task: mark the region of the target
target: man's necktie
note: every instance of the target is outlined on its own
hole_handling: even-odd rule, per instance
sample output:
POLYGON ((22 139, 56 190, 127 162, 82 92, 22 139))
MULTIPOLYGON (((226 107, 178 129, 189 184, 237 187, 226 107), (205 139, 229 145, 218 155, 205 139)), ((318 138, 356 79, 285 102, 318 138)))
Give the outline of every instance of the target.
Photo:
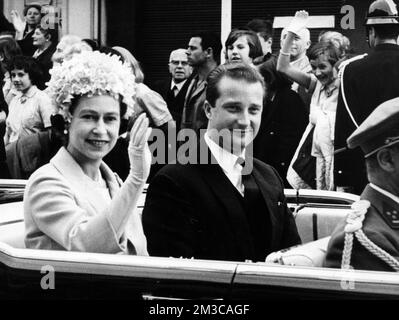
POLYGON ((244 199, 246 204, 249 208, 254 204, 257 199, 257 197, 259 194, 259 188, 252 174, 245 174, 247 175, 242 175, 242 183, 244 186, 244 199))
POLYGON ((174 85, 172 89, 174 96, 175 98, 179 92, 179 91, 176 85, 174 85))
MULTIPOLYGON (((248 206, 249 205, 255 201, 257 196, 260 193, 259 188, 253 177, 251 173, 247 174, 243 174, 241 175, 242 181, 242 183, 244 187, 244 199, 248 206)), ((241 158, 237 159, 237 163, 241 165, 243 169, 242 169, 244 172, 245 164, 245 160, 241 158)))

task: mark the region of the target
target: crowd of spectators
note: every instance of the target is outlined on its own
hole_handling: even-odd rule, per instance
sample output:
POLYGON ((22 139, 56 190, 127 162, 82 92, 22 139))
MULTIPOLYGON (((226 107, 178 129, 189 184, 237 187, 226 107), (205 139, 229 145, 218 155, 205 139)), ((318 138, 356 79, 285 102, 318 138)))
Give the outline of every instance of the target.
MULTIPOLYGON (((0 132, 3 138, 0 144, 0 178, 28 179, 35 174, 28 188, 28 206, 33 208, 38 205, 33 199, 40 190, 34 187, 43 177, 34 171, 45 165, 40 172, 43 176, 50 172, 54 179, 62 179, 52 166, 63 167, 70 156, 100 184, 119 183, 120 191, 106 201, 110 213, 102 213, 94 222, 107 224, 107 238, 98 235, 87 242, 84 226, 76 227, 77 238, 70 233, 49 239, 45 233, 41 239, 33 238, 40 225, 29 231, 28 240, 35 247, 56 248, 103 251, 104 240, 116 236, 118 241, 108 248, 109 252, 147 253, 141 227, 134 231, 142 236, 136 243, 124 226, 130 213, 126 208, 130 205, 135 206, 137 201, 126 201, 127 188, 132 188, 136 198, 146 181, 150 183, 164 164, 176 160, 170 145, 182 145, 189 140, 181 139, 180 133, 190 130, 202 138, 200 129, 223 128, 234 118, 241 123, 256 118, 256 133, 245 146, 252 150, 254 157, 273 167, 273 171, 257 163, 258 170, 271 176, 282 187, 336 190, 335 172, 336 129, 343 126, 336 114, 344 109, 340 90, 343 70, 351 71, 352 61, 364 58, 354 54, 349 39, 337 31, 327 30, 321 32, 316 43, 311 43, 307 11, 299 11, 281 33, 280 50, 276 55, 272 51, 273 28, 271 22, 257 19, 231 31, 222 47, 219 35, 208 31, 193 33, 180 48, 171 48, 169 60, 165 56, 165 64, 169 67, 170 79, 159 79, 152 88, 147 85, 140 64, 131 51, 120 46, 110 47, 103 46, 92 39, 83 39, 74 35, 65 35, 58 41, 59 30, 41 27, 42 8, 34 4, 26 6, 22 18, 16 10, 11 13, 11 23, 2 17, 0 23, 4 29, 0 34, 0 55, 2 87, 0 94, 0 132), (85 122, 97 118, 104 118, 104 130, 111 132, 112 148, 100 155, 91 155, 79 145, 85 122), (245 101, 238 99, 247 108, 241 120, 237 104, 228 101, 221 112, 216 97, 233 100, 237 98, 233 90, 248 94, 255 82, 258 86, 256 92, 263 100, 261 106, 246 106, 252 97, 245 101), (120 102, 109 106, 118 117, 118 128, 111 124, 112 120, 105 109, 99 113, 90 114, 90 106, 96 103, 102 106, 114 96, 119 96, 120 102), (162 152, 164 161, 153 163, 150 172, 140 175, 134 165, 149 164, 145 157, 147 137, 155 159, 159 159, 162 152), (70 61, 78 61, 80 56, 91 73, 85 78, 70 61), (109 177, 102 180, 97 171, 101 169, 108 173, 109 169, 117 173, 125 184, 109 177), (62 78, 61 70, 72 73, 77 79, 62 78), (99 83, 95 82, 100 71, 108 73, 99 83), (125 84, 116 73, 116 69, 125 74, 125 84), (227 81, 218 72, 228 75, 235 83, 227 81), (115 70, 107 70, 107 58, 111 65, 115 64, 115 70), (100 63, 98 67, 90 63, 90 58, 100 63), (222 117, 224 111, 232 115, 227 119, 222 117), (70 113, 65 116, 65 100, 70 113), (153 135, 149 136, 148 126, 153 128, 153 135), (140 153, 140 157, 133 155, 133 149, 140 153), (226 61, 219 62, 222 52, 226 61), (106 169, 99 163, 103 160, 107 165, 106 169), (125 112, 126 103, 132 112, 125 112), (63 80, 66 86, 57 88, 63 80), (219 82, 226 86, 218 89, 219 82), (86 158, 97 157, 94 162, 86 158), (245 86, 239 89, 240 80, 245 86), (128 91, 131 97, 123 97, 128 91)), ((396 26, 388 31, 382 27, 369 28, 370 45, 388 51, 388 45, 398 51, 396 42, 399 32, 396 26)), ((147 225, 158 231, 158 213, 148 207, 147 225)), ((167 189, 165 182, 176 173, 172 170, 168 175, 165 169, 155 182, 167 189)), ((292 237, 286 244, 295 244, 300 242, 289 219, 292 237)), ((160 237, 159 242, 150 244, 163 252, 166 241, 160 237)), ((263 251, 254 253, 258 249, 255 244, 253 255, 258 261, 263 259, 263 251)), ((163 198, 157 192, 153 206, 158 208, 163 198)), ((54 233, 55 228, 46 222, 46 232, 54 233)), ((197 170, 186 174, 198 180, 197 170)), ((90 227, 95 235, 98 225, 94 223, 90 227)), ((68 203, 68 198, 60 196, 60 203, 68 203)), ((104 141, 90 141, 95 146, 101 145, 104 141)), ((185 189, 176 185, 176 189, 184 195, 185 189)), ((250 227, 256 229, 256 221, 249 221, 250 227)), ((77 200, 77 208, 86 207, 77 200)), ((176 207, 181 203, 183 196, 177 200, 176 207)), ((173 212, 178 224, 180 216, 173 212)), ((232 252, 231 257, 242 257, 232 252)), ((259 229, 253 241, 261 233, 259 229)), ((177 179, 186 179, 176 174, 177 179)), ((361 190, 363 186, 352 190, 361 190)))
MULTIPOLYGON (((180 51, 172 48, 169 62, 170 78, 157 81, 151 89, 144 82, 144 76, 139 63, 130 51, 120 46, 110 48, 102 46, 92 39, 83 39, 74 35, 65 35, 58 41, 59 29, 43 28, 40 23, 43 10, 38 4, 25 6, 23 17, 16 11, 11 12, 11 23, 2 17, 3 32, 0 36, 1 75, 3 79, 1 116, 5 148, 1 148, 3 162, 7 161, 10 168, 1 174, 5 177, 28 178, 36 167, 47 162, 54 153, 54 147, 62 145, 62 125, 55 126, 57 121, 50 122, 50 115, 56 111, 56 103, 46 103, 46 83, 50 80, 52 68, 82 52, 99 50, 107 54, 116 55, 129 66, 136 79, 135 109, 137 114, 147 112, 152 127, 161 129, 165 136, 164 151, 168 160, 168 133, 182 129, 192 129, 198 134, 201 129, 206 129, 208 120, 204 112, 205 94, 208 74, 220 64, 220 54, 223 50, 225 63, 245 63, 260 71, 265 80, 267 91, 260 133, 254 143, 254 155, 261 160, 274 166, 284 181, 286 187, 334 190, 333 171, 333 137, 333 131, 337 91, 327 100, 331 103, 328 108, 323 105, 326 98, 320 99, 320 91, 325 85, 336 86, 337 65, 347 57, 351 49, 349 39, 336 31, 327 30, 321 32, 318 41, 311 50, 310 32, 304 25, 293 33, 284 28, 281 33, 281 47, 288 52, 279 58, 272 51, 273 30, 271 21, 254 18, 244 26, 231 31, 226 40, 223 47, 216 33, 205 31, 192 34, 180 51), (330 53, 327 63, 331 65, 331 73, 323 85, 318 79, 310 60, 317 62, 325 55, 327 49, 330 53), (29 69, 19 70, 30 75, 29 81, 32 87, 21 87, 13 60, 21 60, 22 55, 34 59, 29 61, 29 69), (23 160, 27 155, 22 147, 27 133, 35 134, 33 151, 34 165, 29 165, 23 160), (326 108, 331 116, 326 120, 321 117, 326 108), (40 152, 43 142, 51 152, 40 152), (297 158, 306 159, 306 164, 296 164, 297 158), (45 136, 40 132, 47 132, 45 140, 38 136, 45 136), (328 144, 320 148, 320 141, 328 144), (291 46, 284 47, 291 40, 291 46), (21 159, 15 166, 16 159, 21 159)), ((127 148, 129 119, 123 119, 119 138, 114 151, 104 158, 123 180, 128 174, 127 148)), ((157 172, 162 165, 154 163, 150 178, 157 172)))

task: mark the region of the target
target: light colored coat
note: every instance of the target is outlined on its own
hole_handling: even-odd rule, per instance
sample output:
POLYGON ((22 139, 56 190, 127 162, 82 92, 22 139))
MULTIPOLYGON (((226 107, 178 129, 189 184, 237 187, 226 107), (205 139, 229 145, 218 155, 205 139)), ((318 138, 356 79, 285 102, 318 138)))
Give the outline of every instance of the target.
POLYGON ((97 188, 96 183, 86 176, 79 165, 65 148, 61 148, 57 154, 51 159, 50 163, 38 169, 30 178, 27 184, 24 197, 24 208, 26 235, 25 242, 27 248, 106 253, 117 253, 147 255, 146 240, 143 231, 140 216, 132 207, 130 218, 126 219, 110 213, 110 202, 120 188, 120 184, 117 177, 104 162, 100 165, 100 169, 102 176, 106 182, 109 189, 97 188), (110 197, 106 193, 108 189, 110 197))

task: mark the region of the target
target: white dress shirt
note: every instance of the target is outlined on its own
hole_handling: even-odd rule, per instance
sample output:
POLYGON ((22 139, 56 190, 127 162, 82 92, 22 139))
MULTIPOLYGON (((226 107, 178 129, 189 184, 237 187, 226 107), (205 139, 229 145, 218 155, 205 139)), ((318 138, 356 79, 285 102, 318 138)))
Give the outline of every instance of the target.
POLYGON ((238 163, 238 158, 245 159, 245 151, 244 149, 240 156, 237 156, 229 152, 222 148, 212 140, 209 136, 208 132, 205 132, 204 138, 212 154, 227 177, 233 185, 240 193, 244 197, 244 185, 242 184, 242 180, 241 175, 243 167, 238 163))
POLYGON ((178 91, 177 92, 176 94, 175 92, 175 97, 178 94, 187 80, 182 81, 178 83, 175 83, 172 79, 171 84, 171 90, 174 90, 175 85, 178 91))

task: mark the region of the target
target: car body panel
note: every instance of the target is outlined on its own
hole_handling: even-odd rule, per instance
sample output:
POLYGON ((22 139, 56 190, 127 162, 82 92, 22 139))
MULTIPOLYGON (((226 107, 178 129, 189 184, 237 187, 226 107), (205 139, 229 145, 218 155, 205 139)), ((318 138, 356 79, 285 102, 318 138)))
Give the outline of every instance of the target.
MULTIPOLYGON (((332 299, 368 298, 373 299, 399 298, 399 275, 395 273, 331 269, 325 268, 292 266, 267 263, 260 263, 132 256, 75 252, 26 249, 23 243, 23 234, 24 230, 22 198, 24 181, 2 183, 0 180, 0 190, 19 192, 19 200, 14 197, 10 203, 0 204, 0 298, 86 299, 97 298, 160 299, 282 299, 290 298, 297 299, 319 298, 332 299), (43 290, 42 278, 54 271, 55 290, 43 290)), ((359 198, 358 196, 328 192, 285 190, 289 206, 293 212, 303 237, 309 235, 304 242, 312 241, 331 231, 336 219, 343 217, 349 212, 351 203, 359 198), (332 223, 328 228, 324 225, 332 223)), ((144 206, 145 192, 140 199, 139 210, 144 206)))

